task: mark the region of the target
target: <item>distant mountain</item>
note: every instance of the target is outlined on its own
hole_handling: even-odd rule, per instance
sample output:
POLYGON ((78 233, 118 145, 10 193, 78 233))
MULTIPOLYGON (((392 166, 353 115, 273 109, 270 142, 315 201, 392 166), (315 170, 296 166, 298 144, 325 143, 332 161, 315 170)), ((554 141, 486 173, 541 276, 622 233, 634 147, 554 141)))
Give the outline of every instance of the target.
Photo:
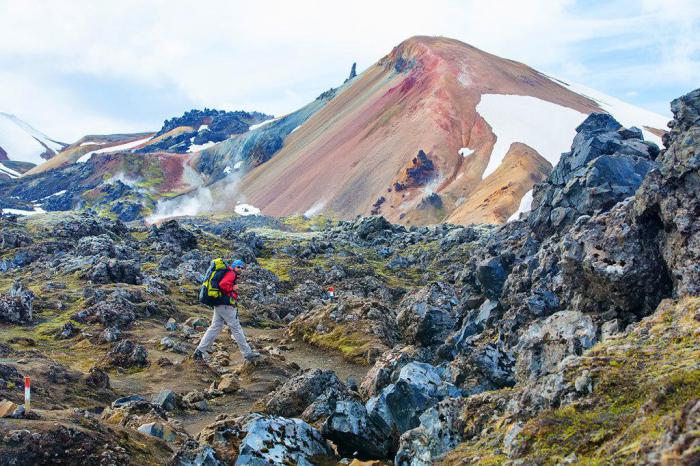
POLYGON ((402 224, 457 223, 501 223, 530 208, 532 186, 547 177, 562 153, 569 150, 577 126, 591 113, 608 112, 626 127, 638 126, 648 144, 660 143, 667 119, 574 83, 548 76, 524 64, 492 55, 458 41, 439 37, 412 37, 359 75, 355 66, 341 86, 327 90, 299 110, 277 118, 257 112, 209 110, 191 110, 165 121, 159 132, 130 135, 87 136, 66 148, 56 157, 29 171, 19 186, 0 185, 0 207, 27 208, 38 205, 49 210, 80 208, 106 209, 125 220, 156 214, 151 218, 211 212, 261 212, 272 216, 322 213, 341 218, 377 214, 402 224))
POLYGON ((38 165, 54 156, 64 148, 66 144, 52 139, 12 114, 0 112, 0 177, 15 178, 19 176, 34 165, 38 165))

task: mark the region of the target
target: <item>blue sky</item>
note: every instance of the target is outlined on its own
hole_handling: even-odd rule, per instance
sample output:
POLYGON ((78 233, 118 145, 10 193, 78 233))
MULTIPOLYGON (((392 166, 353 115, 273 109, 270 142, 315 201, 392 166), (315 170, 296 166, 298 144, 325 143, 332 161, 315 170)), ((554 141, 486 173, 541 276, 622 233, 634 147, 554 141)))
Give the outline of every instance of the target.
POLYGON ((589 1, 558 0, 516 1, 334 1, 188 1, 30 1, 0 0, 0 111, 12 112, 52 137, 70 142, 86 134, 145 131, 159 128, 163 120, 195 107, 256 110, 277 115, 296 109, 345 78, 354 60, 362 71, 390 51, 393 46, 413 35, 441 35, 458 39, 495 54, 525 63, 543 72, 586 85, 639 106, 670 116, 668 101, 700 86, 700 7, 697 0, 589 1))

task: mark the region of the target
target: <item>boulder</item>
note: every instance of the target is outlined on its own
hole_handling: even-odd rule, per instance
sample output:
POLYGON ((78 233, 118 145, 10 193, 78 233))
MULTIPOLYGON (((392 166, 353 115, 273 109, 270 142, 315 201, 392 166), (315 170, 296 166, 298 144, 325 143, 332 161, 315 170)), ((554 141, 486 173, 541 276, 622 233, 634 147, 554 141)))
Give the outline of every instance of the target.
POLYGON ((385 387, 395 381, 401 368, 412 361, 426 362, 430 357, 429 352, 425 348, 413 346, 397 346, 390 350, 383 353, 366 375, 360 385, 359 389, 362 396, 366 398, 375 396, 385 387))
POLYGON ((91 367, 88 374, 85 378, 85 382, 87 386, 96 389, 110 389, 110 382, 109 375, 103 370, 97 367, 91 367))
POLYGON ((4 294, 0 295, 0 321, 16 324, 25 325, 31 323, 32 319, 33 303, 35 297, 34 293, 29 290, 25 289, 19 281, 15 281, 12 285, 8 294, 4 294))
POLYGON ((362 459, 370 459, 385 458, 389 456, 392 445, 392 441, 385 431, 381 430, 370 418, 364 405, 356 400, 338 400, 333 406, 322 428, 323 436, 333 442, 337 446, 339 454, 345 457, 356 457, 362 459))
POLYGON ((459 397, 463 394, 458 388, 446 381, 447 375, 444 369, 435 367, 425 363, 411 362, 404 366, 399 373, 398 380, 384 388, 378 395, 367 401, 366 408, 373 421, 386 435, 393 438, 394 448, 398 445, 398 436, 403 433, 418 426, 420 414, 446 397, 459 397))
POLYGON ((217 457, 215 452, 210 445, 201 445, 193 439, 188 439, 181 445, 171 459, 169 463, 172 466, 222 466, 222 464, 217 457))
POLYGON ((392 226, 383 216, 371 216, 369 217, 364 217, 357 222, 354 227, 357 237, 363 240, 371 240, 375 238, 385 231, 391 230, 392 226))
POLYGON ((147 435, 150 435, 164 440, 168 442, 172 442, 176 440, 177 436, 175 432, 166 424, 158 422, 151 422, 142 425, 137 428, 138 431, 147 435))
POLYGON ((155 243, 157 249, 165 251, 184 252, 197 248, 197 239, 190 231, 182 227, 177 220, 169 220, 158 226, 152 226, 149 232, 149 240, 155 243))
POLYGON ((448 335, 456 324, 456 311, 459 301, 452 286, 442 282, 436 282, 422 288, 416 292, 405 297, 398 306, 400 310, 396 320, 399 329, 405 342, 409 344, 418 344, 424 346, 429 346, 444 343, 448 335))
POLYGON ((84 278, 99 284, 116 283, 141 284, 143 278, 140 267, 136 262, 129 260, 106 259, 101 258, 93 267, 84 274, 84 278))
POLYGON ((507 273, 499 257, 493 257, 484 260, 479 263, 476 268, 476 277, 481 288, 483 294, 490 299, 496 300, 500 297, 502 289, 507 277, 507 273))
POLYGON ((317 399, 323 393, 329 391, 342 393, 347 392, 347 388, 332 370, 325 370, 315 369, 302 372, 290 378, 281 386, 267 396, 263 401, 264 409, 266 413, 287 417, 292 417, 301 415, 307 407, 317 399))
POLYGON ((464 398, 449 398, 430 408, 419 416, 419 426, 404 433, 400 439, 400 445, 394 463, 398 466, 429 466, 433 464, 445 454, 456 447, 458 443, 462 441, 465 424, 462 414, 464 407, 464 398))
POLYGON ((319 431, 300 419, 288 419, 283 417, 254 413, 245 416, 220 420, 204 428, 198 436, 199 442, 210 445, 215 451, 218 458, 226 464, 246 465, 281 464, 297 464, 301 466, 309 466, 324 461, 334 464, 335 456, 319 431))
POLYGON ((698 145, 700 138, 700 88, 672 101, 671 110, 674 115, 673 121, 669 123, 670 131, 663 137, 666 148, 658 159, 659 170, 651 172, 643 182, 635 199, 633 208, 639 225, 650 234, 656 234, 661 256, 668 269, 668 275, 671 279, 675 295, 700 295, 700 289, 700 195, 700 161, 698 145))
POLYGON ((18 405, 12 401, 4 399, 5 400, 0 401, 0 418, 21 418, 24 414, 24 410, 23 406, 18 405))
POLYGON ((177 395, 173 390, 165 389, 154 395, 152 399, 152 403, 160 407, 166 411, 173 411, 177 406, 177 395))
POLYGON ((521 336, 515 349, 516 357, 515 369, 517 380, 522 381, 531 380, 554 372, 561 361, 571 355, 580 355, 597 341, 596 332, 597 328, 591 317, 576 311, 560 311, 542 321, 534 322, 521 336))
POLYGON ((221 379, 217 385, 217 389, 224 393, 229 394, 237 392, 240 388, 240 381, 238 377, 234 374, 224 374, 221 379))
POLYGON ((109 366, 115 366, 124 368, 135 367, 143 367, 148 366, 147 351, 143 346, 134 343, 130 340, 123 340, 116 344, 107 354, 105 358, 105 363, 109 366))

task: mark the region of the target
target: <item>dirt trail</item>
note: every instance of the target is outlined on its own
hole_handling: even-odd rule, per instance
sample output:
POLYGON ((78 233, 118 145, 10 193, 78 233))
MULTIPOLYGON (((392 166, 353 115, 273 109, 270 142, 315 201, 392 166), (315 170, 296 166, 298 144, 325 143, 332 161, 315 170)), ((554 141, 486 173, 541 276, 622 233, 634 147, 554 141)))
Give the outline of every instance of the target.
MULTIPOLYGON (((111 375, 111 385, 117 391, 124 394, 139 394, 147 398, 167 388, 183 394, 193 390, 206 391, 214 381, 219 381, 220 375, 205 365, 197 364, 187 358, 187 354, 177 354, 159 349, 158 343, 162 337, 168 335, 160 323, 150 321, 140 323, 133 333, 148 349, 151 365, 142 371, 131 373, 115 373, 111 375), (161 367, 155 363, 160 357, 166 357, 174 364, 161 367)), ((241 390, 233 394, 214 398, 208 401, 209 409, 203 412, 189 411, 174 413, 172 417, 182 422, 184 428, 193 435, 212 422, 221 414, 245 414, 255 409, 255 405, 260 399, 279 385, 283 377, 272 368, 254 368, 246 375, 241 377, 241 390)), ((370 368, 350 363, 339 354, 320 349, 299 341, 281 345, 285 333, 285 329, 269 329, 243 328, 253 348, 263 351, 270 347, 283 356, 287 363, 294 363, 303 369, 333 369, 344 382, 350 376, 359 383, 370 368), (278 346, 289 349, 279 351, 278 346)), ((227 368, 232 372, 241 367, 244 361, 236 345, 225 329, 217 340, 217 346, 230 354, 230 363, 227 368)), ((194 349, 194 343, 187 343, 188 348, 194 349)))

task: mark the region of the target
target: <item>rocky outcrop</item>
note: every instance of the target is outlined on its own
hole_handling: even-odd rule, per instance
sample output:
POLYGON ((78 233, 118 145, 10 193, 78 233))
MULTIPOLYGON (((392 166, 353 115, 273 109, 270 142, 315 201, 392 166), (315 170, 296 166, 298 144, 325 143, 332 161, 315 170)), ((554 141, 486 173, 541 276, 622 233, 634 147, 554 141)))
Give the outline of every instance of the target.
POLYGON ((676 295, 700 295, 700 222, 699 218, 700 204, 698 197, 700 190, 700 160, 698 142, 700 138, 700 88, 673 101, 670 106, 675 118, 669 125, 671 129, 664 138, 666 148, 659 159, 659 169, 651 172, 644 181, 636 197, 633 208, 638 222, 645 230, 658 232, 661 253, 676 295))
POLYGON ((85 274, 85 278, 95 283, 105 284, 108 283, 116 283, 139 284, 142 282, 143 278, 139 265, 133 261, 127 261, 112 259, 102 260, 98 262, 85 274))
POLYGON ((370 300, 350 298, 339 303, 331 303, 301 315, 290 323, 288 333, 292 338, 301 338, 310 343, 324 348, 340 350, 347 359, 362 364, 369 364, 374 362, 381 353, 387 350, 399 340, 395 325, 395 314, 393 310, 380 303, 370 300))
POLYGON ((35 296, 33 292, 24 288, 20 282, 15 281, 10 289, 8 294, 0 294, 0 320, 8 323, 25 325, 32 322, 33 303, 35 296))
POLYGON ((191 232, 184 228, 175 220, 170 220, 159 226, 152 226, 149 232, 149 240, 152 241, 156 249, 170 251, 176 253, 180 253, 188 251, 197 247, 197 242, 196 238, 191 232))
POLYGON ((608 210, 618 202, 634 194, 647 173, 656 166, 654 161, 660 152, 656 145, 644 141, 638 128, 624 129, 610 114, 594 113, 589 116, 576 130, 571 152, 562 154, 560 161, 545 182, 534 187, 532 209, 527 220, 533 231, 542 236, 562 231, 582 215, 590 215, 608 210))
POLYGON ((134 367, 145 367, 148 363, 148 354, 146 349, 141 345, 133 343, 131 340, 123 340, 115 345, 110 352, 106 355, 105 364, 108 367, 113 366, 125 368, 134 367))

